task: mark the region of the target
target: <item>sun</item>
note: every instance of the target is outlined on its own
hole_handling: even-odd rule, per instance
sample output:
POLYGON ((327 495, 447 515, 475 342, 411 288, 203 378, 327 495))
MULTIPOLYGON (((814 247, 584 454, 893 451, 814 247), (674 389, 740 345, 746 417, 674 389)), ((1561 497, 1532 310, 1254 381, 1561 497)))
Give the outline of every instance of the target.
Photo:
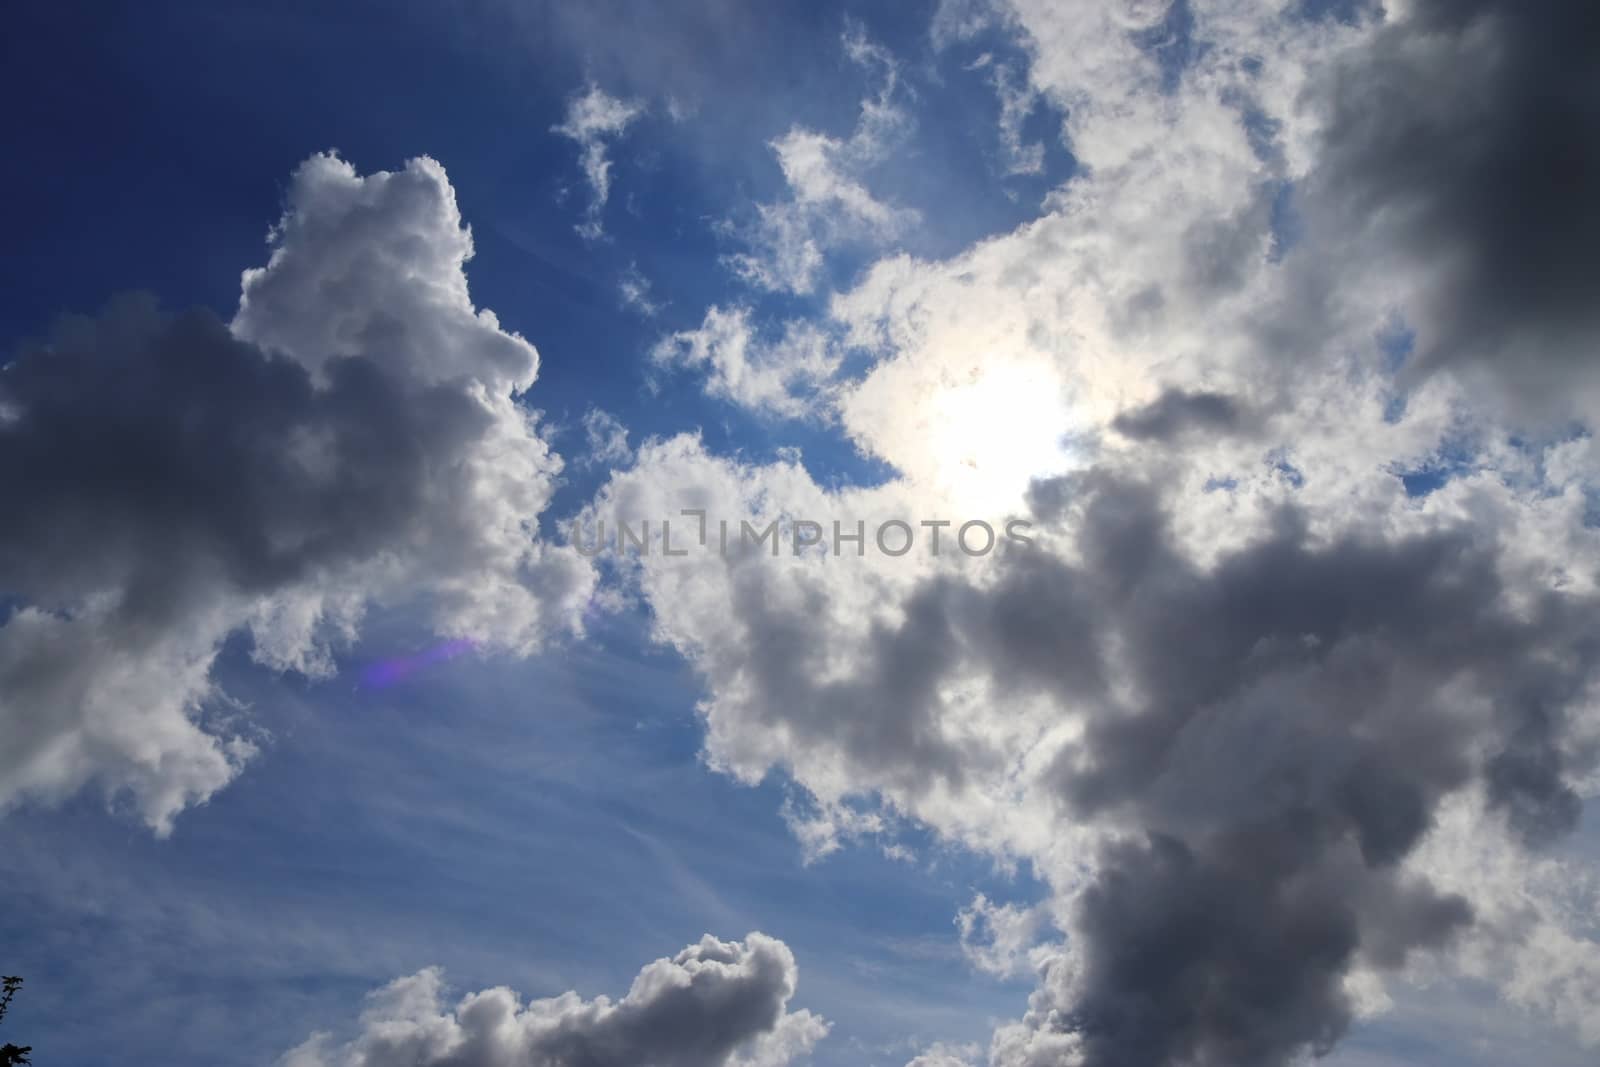
POLYGON ((996 360, 973 367, 965 378, 945 384, 930 397, 927 425, 928 472, 936 489, 953 504, 973 512, 973 517, 993 517, 1020 511, 1031 480, 1061 473, 1072 467, 1071 417, 1058 376, 1050 369, 1017 361, 996 360))

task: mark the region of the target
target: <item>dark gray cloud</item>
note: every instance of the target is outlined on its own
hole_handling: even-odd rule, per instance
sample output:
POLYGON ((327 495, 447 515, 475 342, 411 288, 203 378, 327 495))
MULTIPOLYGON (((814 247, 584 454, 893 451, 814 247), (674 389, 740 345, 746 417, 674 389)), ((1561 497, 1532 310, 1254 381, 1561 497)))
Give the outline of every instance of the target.
POLYGON ((1511 827, 1531 843, 1545 843, 1575 829, 1579 821, 1583 801, 1564 777, 1568 757, 1563 753, 1559 726, 1555 721, 1564 702, 1553 705, 1542 700, 1530 704, 1525 718, 1487 765, 1486 782, 1490 806, 1503 811, 1511 827))
POLYGON ((406 535, 454 459, 489 429, 490 415, 457 388, 411 385, 366 358, 344 358, 328 363, 326 388, 315 388, 305 367, 240 341, 209 311, 164 316, 149 297, 128 297, 95 319, 66 319, 48 343, 25 350, 0 379, 0 402, 18 415, 0 424, 0 479, 11 505, 0 516, 0 587, 38 603, 57 606, 110 587, 121 590, 113 611, 129 631, 162 627, 220 595, 268 592, 363 557, 406 535))
POLYGON ((52 802, 92 783, 111 796, 128 794, 147 823, 164 833, 178 812, 223 787, 254 750, 251 743, 209 711, 225 705, 211 685, 210 666, 230 634, 247 634, 261 664, 313 674, 331 670, 331 648, 353 639, 368 603, 403 600, 424 604, 436 629, 492 647, 523 651, 581 611, 593 573, 574 556, 539 544, 536 522, 561 467, 514 398, 535 380, 537 351, 471 304, 462 267, 473 249, 442 167, 420 158, 399 172, 362 177, 338 157, 322 154, 295 171, 267 266, 245 272, 239 313, 230 325, 206 311, 167 316, 147 297, 124 297, 98 316, 66 318, 45 341, 27 346, 0 372, 0 589, 18 607, 0 620, 0 810, 25 799, 52 802))
POLYGON ((0 719, 7 741, 0 755, 0 804, 24 798, 54 799, 94 781, 110 795, 127 790, 146 819, 163 832, 176 812, 227 783, 252 747, 201 725, 197 712, 216 645, 253 601, 286 591, 375 551, 406 525, 425 494, 424 459, 482 432, 482 417, 446 395, 433 423, 425 401, 364 360, 332 367, 327 390, 314 390, 305 368, 238 341, 207 311, 168 318, 147 298, 129 297, 94 318, 66 319, 47 342, 27 348, 0 376, 0 481, 8 504, 0 513, 0 587, 25 605, 0 627, 0 719), (323 455, 315 471, 296 442, 323 455))
POLYGON ((950 737, 944 728, 939 689, 961 665, 977 661, 993 672, 1001 690, 1044 687, 1064 698, 1084 695, 1101 685, 1093 614, 1060 608, 1090 601, 1081 576, 1042 552, 1015 555, 997 585, 981 589, 949 575, 924 582, 903 600, 896 623, 877 622, 867 632, 858 669, 841 678, 828 668, 837 638, 825 628, 830 611, 825 575, 795 596, 787 576, 754 553, 732 569, 732 613, 747 637, 729 670, 761 697, 748 709, 797 747, 833 751, 857 773, 914 796, 940 787, 958 792, 968 780, 999 771, 1004 757, 981 736, 950 737))
POLYGON ((1572 824, 1574 796, 1564 781, 1559 723, 1595 670, 1597 604, 1552 593, 1515 611, 1498 576, 1494 537, 1460 529, 1387 542, 1352 535, 1317 545, 1295 513, 1285 511, 1272 535, 1201 570, 1171 545, 1159 489, 1093 474, 1041 494, 1077 501, 1086 600, 1059 605, 1100 619, 1100 645, 1132 687, 1132 699, 1104 699, 1083 740, 1058 766, 1063 800, 1072 817, 1111 819, 1133 835, 1104 853, 1096 882, 1079 903, 1083 970, 1055 1025, 1080 1036, 1085 1064, 1273 1065, 1332 1046, 1352 1015, 1342 981, 1354 966, 1395 967, 1412 951, 1437 947, 1472 918, 1467 904, 1400 873, 1399 862, 1421 841, 1443 796, 1478 779, 1533 844, 1572 824))
POLYGON ((799 977, 793 955, 782 941, 754 932, 743 941, 723 942, 709 935, 674 956, 646 965, 623 998, 584 1000, 574 992, 522 1005, 514 993, 502 987, 469 994, 452 1010, 443 1005, 441 976, 434 969, 398 980, 379 993, 363 1016, 363 1032, 348 1044, 336 1045, 328 1035, 318 1035, 286 1056, 283 1067, 388 1067, 401 1063, 421 1067, 780 1067, 806 1052, 827 1033, 827 1023, 806 1011, 786 1011, 799 977))
MULTIPOLYGON (((0 479, 7 504, 0 512, 0 588, 26 605, 0 628, 0 711, 7 742, 0 754, 0 800, 71 789, 91 766, 109 792, 130 788, 147 818, 162 829, 174 811, 225 782, 248 749, 197 729, 192 704, 218 640, 282 597, 338 598, 358 572, 425 540, 434 544, 429 574, 471 567, 479 547, 459 512, 463 468, 497 428, 492 412, 459 386, 414 382, 364 357, 339 357, 324 364, 319 385, 304 366, 239 340, 209 311, 165 316, 150 298, 133 296, 114 303, 101 317, 65 319, 48 341, 25 349, 0 375, 0 479)), ((270 643, 271 621, 261 618, 258 636, 270 643)))
POLYGON ((1555 402, 1591 366, 1600 332, 1600 216, 1592 202, 1600 175, 1600 8, 1587 0, 1418 0, 1407 17, 1381 27, 1371 45, 1338 63, 1328 86, 1330 110, 1319 170, 1312 176, 1311 210, 1330 238, 1360 232, 1378 250, 1407 262, 1426 277, 1419 319, 1422 366, 1468 363, 1497 367, 1501 384, 1534 401, 1555 402))
POLYGON ((944 605, 945 586, 933 586, 907 602, 903 625, 873 627, 861 675, 819 684, 830 648, 829 635, 817 623, 827 617, 826 591, 819 586, 798 597, 780 595, 777 572, 758 561, 735 569, 732 608, 751 640, 740 651, 738 671, 764 698, 752 708, 801 743, 834 749, 860 768, 887 775, 904 787, 919 792, 937 780, 956 785, 985 754, 950 742, 940 733, 934 689, 958 650, 952 620, 944 605))
POLYGON ((1080 993, 1064 1014, 1063 1023, 1082 1037, 1083 1063, 1100 1067, 1173 1064, 1248 1066, 1285 1064, 1303 1050, 1325 1054, 1339 1041, 1353 1013, 1340 982, 1360 952, 1393 966, 1412 948, 1438 946, 1471 917, 1464 901, 1398 882, 1394 877, 1350 876, 1317 857, 1326 846, 1311 826, 1287 813, 1273 820, 1219 834, 1198 848, 1165 834, 1106 850, 1100 874, 1080 902, 1079 926, 1085 936, 1080 993))
POLYGON ((1167 487, 1098 470, 1038 485, 1033 497, 1042 539, 1073 551, 1015 551, 995 557, 981 582, 946 575, 924 581, 904 602, 901 617, 870 629, 863 672, 824 682, 823 602, 774 596, 761 566, 737 569, 745 590, 730 606, 748 638, 738 677, 771 728, 802 748, 832 747, 852 770, 912 797, 996 774, 1004 759, 968 732, 951 732, 940 694, 955 680, 986 676, 1002 699, 1041 693, 1084 715, 1082 739, 1063 750, 1049 777, 1063 820, 1112 832, 1070 929, 1078 971, 1037 1024, 1077 1046, 1087 1066, 1269 1067, 1333 1046, 1353 1017, 1345 980, 1357 969, 1397 969, 1415 952, 1439 949, 1474 920, 1467 901, 1436 889, 1404 866, 1448 795, 1478 787, 1530 847, 1571 827, 1576 808, 1568 781, 1589 769, 1564 734, 1565 716, 1597 674, 1600 607, 1590 597, 1553 592, 1513 597, 1502 581, 1498 533, 1465 525, 1401 538, 1355 533, 1316 539, 1299 511, 1286 507, 1262 538, 1201 567, 1173 538, 1167 487))
POLYGON ((1188 433, 1217 434, 1243 429, 1249 420, 1235 400, 1226 394, 1206 391, 1191 392, 1178 388, 1168 388, 1156 399, 1145 405, 1119 414, 1112 422, 1112 428, 1124 436, 1137 440, 1170 441, 1188 433))

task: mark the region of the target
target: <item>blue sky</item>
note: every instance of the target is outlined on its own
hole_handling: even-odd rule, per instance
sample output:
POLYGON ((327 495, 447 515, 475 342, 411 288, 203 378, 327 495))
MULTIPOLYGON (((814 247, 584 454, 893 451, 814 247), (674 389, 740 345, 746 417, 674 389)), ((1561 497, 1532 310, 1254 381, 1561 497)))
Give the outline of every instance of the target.
MULTIPOLYGON (((616 625, 583 652, 532 664, 447 662, 383 691, 359 692, 346 674, 322 684, 286 685, 240 662, 225 666, 230 694, 259 708, 271 756, 168 840, 156 841, 90 798, 55 812, 23 813, 3 825, 10 907, 2 938, 31 984, 11 1021, 58 1062, 86 1064, 158 1056, 182 1063, 268 1063, 311 1030, 344 1025, 369 991, 396 975, 439 964, 462 991, 505 983, 532 995, 624 989, 643 958, 669 954, 707 930, 768 930, 805 954, 811 1005, 839 1024, 834 1063, 892 1062, 907 1039, 985 1040, 988 1019, 1010 1012, 1026 984, 973 982, 956 945, 952 916, 975 892, 1027 889, 959 850, 925 847, 915 863, 855 849, 806 866, 779 812, 787 793, 781 780, 752 790, 707 773, 697 760, 696 688, 681 663, 648 647, 635 627, 616 625)), ((369 635, 372 650, 413 648, 417 634, 369 635)))
POLYGON ((26 977, 2 1036, 32 1042, 39 1065, 617 1065, 975 1067, 1282 1064, 1331 1048, 1335 1064, 1589 1062, 1600 1039, 1599 788, 1600 458, 1588 209, 1552 202, 1598 175, 1592 113, 1561 78, 1594 58, 1581 4, 1305 3, 984 0, 652 5, 524 0, 21 4, 4 14, 0 74, 12 99, 0 283, 0 593, 0 967, 26 977), (1036 551, 747 554, 581 558, 566 541, 574 522, 673 518, 683 505, 762 522, 1028 520, 1036 551), (499 986, 522 998, 494 1034, 469 1006, 499 986))
MULTIPOLYGON (((980 75, 962 68, 1000 40, 936 55, 926 35, 935 4, 911 4, 858 12, 842 4, 794 4, 742 15, 722 38, 662 14, 563 16, 562 5, 321 5, 190 4, 179 1, 131 8, 23 4, 5 76, 41 104, 22 113, 19 135, 53 166, 9 177, 10 194, 29 207, 12 239, 0 311, 9 341, 40 334, 63 309, 90 310, 130 287, 150 290, 173 308, 203 303, 226 315, 237 301, 236 272, 258 260, 265 228, 276 218, 287 173, 310 154, 333 147, 362 170, 391 169, 424 152, 445 162, 476 243, 470 278, 476 299, 548 353, 535 405, 564 426, 595 405, 613 411, 640 435, 700 426, 724 447, 762 449, 797 442, 847 480, 874 475, 805 426, 758 425, 688 389, 649 393, 639 359, 664 331, 697 325, 705 307, 730 297, 762 298, 734 285, 717 258, 733 249, 713 224, 734 217, 731 207, 781 194, 784 182, 766 143, 796 123, 847 134, 873 76, 849 62, 838 42, 851 23, 919 65, 912 78, 920 107, 973 120, 920 125, 902 151, 882 165, 883 179, 930 220, 909 236, 913 254, 944 255, 1028 219, 1052 180, 1071 171, 1070 154, 1053 146, 1047 172, 995 182, 995 147, 986 129, 998 106, 980 75), (656 108, 629 131, 629 151, 616 158, 618 199, 605 214, 609 240, 588 243, 575 232, 585 197, 574 144, 557 134, 569 97, 588 80, 619 96, 685 94, 695 120, 679 124, 656 108), (631 268, 649 280, 662 315, 650 321, 619 307, 618 283, 631 268), (666 26, 660 61, 635 65, 632 47, 666 26)), ((859 253, 829 266, 840 284, 863 263, 859 253)), ((1052 123, 1043 104, 1030 122, 1037 133, 1052 123)))
MULTIPOLYGON (((975 891, 1028 892, 984 859, 936 845, 909 862, 862 848, 807 866, 779 812, 788 793, 781 778, 753 790, 707 772, 700 762, 695 680, 678 657, 651 647, 636 622, 618 621, 582 652, 534 662, 443 663, 378 694, 353 689, 362 664, 430 645, 427 633, 369 630, 326 683, 267 676, 236 653, 223 661, 228 693, 256 708, 271 756, 168 841, 153 840, 90 796, 57 811, 23 811, 0 825, 15 899, 3 937, 31 984, 11 1020, 56 1062, 267 1063, 312 1030, 346 1023, 368 992, 398 974, 440 964, 461 990, 507 983, 529 995, 624 989, 639 965, 706 932, 770 931, 804 954, 810 1005, 837 1022, 832 1063, 893 1062, 932 1040, 976 1042, 1021 1000, 1027 983, 973 981, 959 954, 953 917, 975 891)), ((285 174, 309 154, 332 146, 363 170, 395 167, 420 152, 445 160, 476 243, 469 270, 475 299, 538 344, 544 359, 535 403, 563 442, 581 438, 580 415, 594 405, 617 414, 636 436, 699 427, 718 448, 768 457, 780 445, 803 445, 821 477, 873 482, 881 469, 812 428, 757 419, 687 388, 652 391, 641 357, 665 330, 695 325, 704 307, 739 291, 717 260, 728 246, 711 225, 731 201, 775 196, 783 182, 764 143, 797 120, 848 130, 868 81, 841 53, 844 6, 800 4, 747 19, 756 36, 701 53, 693 31, 670 43, 710 62, 680 77, 701 93, 687 144, 665 114, 642 119, 619 158, 605 242, 585 242, 574 230, 585 198, 574 145, 551 130, 584 80, 631 72, 602 42, 552 36, 536 14, 370 4, 200 5, 179 2, 94 10, 30 3, 14 14, 5 78, 39 104, 22 113, 20 135, 50 166, 7 176, 8 196, 28 205, 7 243, 0 313, 9 345, 41 333, 62 309, 91 310, 133 285, 176 307, 203 303, 226 315, 280 205, 285 174), (620 307, 618 281, 632 268, 651 280, 656 319, 620 307)), ((921 206, 961 205, 919 236, 918 251, 935 255, 1015 224, 1030 210, 991 183, 992 147, 956 127, 926 129, 888 177, 921 206)), ((931 57, 919 93, 982 116, 994 103, 955 56, 931 57)), ((847 14, 926 53, 927 8, 847 14)), ((658 94, 681 76, 669 63, 607 86, 658 94)), ((573 463, 558 502, 582 502, 605 473, 573 463)), ((1046 183, 1033 178, 1008 191, 1037 200, 1046 183)))

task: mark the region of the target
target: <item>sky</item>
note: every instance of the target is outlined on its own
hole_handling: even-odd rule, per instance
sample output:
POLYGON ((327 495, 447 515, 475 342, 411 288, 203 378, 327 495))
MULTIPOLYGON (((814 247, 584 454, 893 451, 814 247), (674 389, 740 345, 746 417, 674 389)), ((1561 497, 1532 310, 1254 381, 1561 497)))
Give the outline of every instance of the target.
POLYGON ((0 75, 10 93, 0 318, 0 971, 25 978, 0 1028, 40 1063, 295 1067, 1256 1067, 1593 1063, 1600 1040, 1600 364, 1600 16, 1582 0, 926 0, 894 4, 516 1, 20 3, 1 16, 0 75))

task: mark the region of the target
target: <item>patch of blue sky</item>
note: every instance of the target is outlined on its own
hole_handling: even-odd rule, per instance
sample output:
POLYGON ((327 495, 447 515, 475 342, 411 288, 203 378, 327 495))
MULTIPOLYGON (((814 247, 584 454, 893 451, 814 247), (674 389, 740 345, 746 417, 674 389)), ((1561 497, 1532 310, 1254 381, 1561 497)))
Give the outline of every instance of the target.
POLYGON ((1407 399, 1405 393, 1396 391, 1390 394, 1385 402, 1383 417, 1387 424, 1396 424, 1404 418, 1407 408, 1407 399))
POLYGON ((1480 468, 1481 451, 1477 443, 1466 439, 1456 438, 1447 441, 1420 463, 1414 465, 1393 468, 1391 472, 1400 479, 1408 496, 1415 498, 1423 498, 1442 488, 1454 479, 1473 472, 1480 468))
POLYGON ((1292 456, 1289 448, 1285 446, 1271 450, 1264 458, 1266 465, 1279 475, 1291 488, 1299 489, 1304 485, 1305 475, 1292 461, 1292 456))
POLYGON ((1301 17, 1313 20, 1329 20, 1352 24, 1379 13, 1381 9, 1378 0, 1299 0, 1294 9, 1301 17))
MULTIPOLYGON (((649 644, 639 619, 602 620, 585 646, 522 664, 449 658, 384 689, 357 689, 363 666, 427 643, 403 618, 373 623, 334 679, 313 684, 265 674, 236 646, 223 657, 219 681, 271 735, 243 775, 160 840, 88 794, 54 811, 21 810, 0 823, 0 876, 14 905, 0 916, 0 941, 30 984, 10 1020, 56 1063, 262 1064, 318 1027, 348 1024, 366 991, 425 965, 442 964, 458 990, 508 983, 526 995, 622 993, 640 965, 710 932, 730 937, 759 928, 789 941, 801 965, 800 1004, 837 1022, 817 1063, 861 1063, 860 1050, 906 1039, 986 1041, 990 1019, 1020 1013, 1028 986, 975 979, 959 956, 952 916, 976 892, 1031 903, 1040 887, 907 829, 911 864, 862 845, 806 866, 783 818, 784 780, 745 789, 700 764, 699 685, 682 662, 649 644)), ((198 304, 231 316, 242 270, 262 263, 289 172, 311 153, 335 147, 364 174, 426 152, 445 164, 477 246, 467 270, 474 302, 540 346, 544 366, 525 403, 542 411, 558 452, 581 456, 581 416, 598 405, 642 438, 700 429, 712 451, 764 462, 795 446, 823 485, 874 484, 891 474, 820 424, 750 415, 686 381, 654 393, 647 387, 646 353, 663 333, 698 326, 708 305, 750 304, 765 325, 824 313, 826 291, 850 286, 879 250, 849 249, 829 262, 819 295, 796 298, 755 293, 727 270, 729 206, 780 200, 786 193, 768 142, 796 124, 847 138, 874 78, 842 54, 843 11, 832 3, 747 11, 737 50, 686 15, 663 37, 647 13, 596 21, 662 47, 632 50, 552 4, 459 13, 375 3, 194 4, 167 0, 87 15, 72 6, 25 0, 13 9, 4 75, 44 105, 19 112, 13 134, 39 154, 39 165, 7 168, 7 199, 22 206, 0 262, 0 348, 43 333, 60 311, 92 312, 124 288, 152 289, 171 310, 198 304), (610 148, 614 176, 600 241, 576 234, 588 196, 572 143, 552 133, 571 94, 590 82, 647 110, 610 148), (622 306, 620 282, 632 270, 649 283, 654 312, 622 306)), ((997 95, 983 69, 970 69, 979 47, 1021 69, 1024 57, 999 35, 934 52, 926 33, 929 5, 884 5, 861 28, 905 64, 907 143, 869 175, 873 194, 922 215, 898 247, 923 258, 943 257, 1033 217, 1045 193, 1073 173, 1057 112, 1040 100, 1022 125, 1023 140, 1044 145, 1043 170, 995 181, 997 95)), ((547 525, 574 511, 606 475, 604 466, 570 463, 547 525)))
POLYGON ((1177 91, 1184 73, 1198 58, 1205 46, 1194 38, 1195 19, 1189 0, 1171 0, 1159 22, 1134 35, 1135 42, 1157 61, 1161 70, 1163 92, 1170 93, 1177 91))
POLYGON ((1298 207, 1295 184, 1290 181, 1275 182, 1270 209, 1269 222, 1271 237, 1269 260, 1278 262, 1299 243, 1304 235, 1304 221, 1298 207))
POLYGON ((1394 318, 1379 331, 1376 340, 1383 357, 1386 371, 1391 374, 1398 374, 1414 354, 1416 341, 1416 335, 1411 326, 1402 319, 1394 318))
POLYGON ((1021 1012, 1027 985, 975 978, 961 957, 952 916, 980 890, 995 899, 1031 901, 1038 884, 912 831, 899 838, 917 858, 891 859, 872 846, 850 847, 807 866, 780 813, 790 788, 780 775, 753 789, 707 771, 699 761, 698 685, 682 662, 646 641, 638 617, 600 619, 586 643, 527 664, 462 657, 436 663, 389 688, 358 687, 363 665, 430 640, 400 619, 377 620, 334 680, 294 683, 250 667, 243 647, 230 649, 219 673, 225 690, 252 705, 269 738, 243 775, 206 805, 186 812, 164 842, 84 796, 55 811, 21 810, 0 823, 0 871, 10 904, 0 915, 0 941, 30 986, 14 1021, 55 1063, 263 1064, 319 1028, 349 1025, 368 990, 425 966, 441 965, 460 992, 506 983, 526 995, 623 993, 640 965, 711 932, 730 938, 758 929, 788 941, 802 969, 797 1005, 819 1011, 836 1024, 817 1064, 861 1063, 858 1050, 908 1040, 984 1041, 989 1018, 1021 1012))
MULTIPOLYGON (((477 21, 359 1, 333 12, 312 3, 194 5, 167 0, 87 21, 56 4, 24 3, 12 77, 28 82, 50 105, 20 116, 27 140, 50 154, 49 168, 11 168, 12 199, 29 204, 0 272, 0 347, 42 334, 61 310, 92 311, 125 287, 151 288, 172 310, 198 303, 230 316, 240 270, 260 264, 288 172, 312 152, 336 147, 362 172, 394 168, 420 152, 444 162, 477 248, 468 270, 474 301, 538 344, 545 361, 527 404, 546 413, 552 431, 576 426, 591 405, 615 413, 638 439, 699 428, 713 451, 763 458, 796 446, 819 479, 835 484, 874 484, 891 475, 831 432, 803 422, 750 416, 691 387, 654 392, 646 387, 646 353, 664 333, 696 327, 710 305, 748 304, 762 323, 824 316, 828 293, 851 286, 878 255, 899 250, 927 259, 947 256, 1035 216, 1044 194, 1074 172, 1056 111, 1039 99, 1023 124, 1023 137, 1044 147, 1042 172, 994 181, 1002 147, 993 140, 999 101, 986 69, 970 69, 978 51, 1023 73, 1027 57, 998 30, 937 52, 928 34, 926 5, 872 9, 863 23, 848 21, 840 4, 786 5, 783 13, 745 15, 737 51, 685 16, 660 29, 651 55, 692 54, 694 71, 626 65, 614 42, 584 21, 534 4, 532 14, 487 6, 477 21), (847 247, 830 256, 816 294, 798 297, 762 293, 738 281, 724 260, 738 250, 737 213, 788 195, 769 142, 796 125, 846 139, 882 73, 849 60, 841 38, 852 27, 889 49, 900 65, 906 140, 865 176, 875 197, 917 211, 922 221, 891 247, 847 247), (554 133, 569 95, 591 81, 612 94, 642 102, 646 110, 611 146, 612 188, 599 241, 575 233, 588 199, 574 144, 554 133), (622 307, 621 281, 634 273, 648 283, 655 314, 622 307)), ((564 504, 593 488, 602 472, 570 469, 564 504)), ((607 22, 612 35, 649 32, 655 15, 607 22)))
POLYGON ((1028 57, 1012 40, 987 34, 950 46, 931 60, 933 68, 920 76, 914 67, 913 128, 909 145, 880 170, 885 191, 918 211, 924 223, 914 228, 902 245, 907 253, 926 260, 952 256, 988 237, 1010 232, 1039 215, 1040 203, 1048 192, 1072 178, 1078 167, 1063 136, 1064 114, 1043 94, 1035 98, 1017 130, 1021 146, 1040 145, 1040 168, 1035 172, 1007 172, 1007 160, 995 134, 1002 106, 992 79, 996 67, 1007 67, 1019 88, 1025 83, 1028 57))
MULTIPOLYGON (((1281 165, 1284 161, 1283 146, 1279 138, 1281 124, 1246 99, 1238 99, 1237 103, 1240 109, 1247 139, 1256 157, 1264 163, 1281 165)), ((1259 62, 1247 59, 1244 64, 1253 76, 1259 72, 1259 62)), ((1235 102, 1234 93, 1228 95, 1229 102, 1235 102)))
MULTIPOLYGON (((920 221, 887 245, 863 242, 828 248, 817 287, 809 293, 769 292, 741 282, 727 265, 727 257, 746 250, 738 234, 758 203, 783 203, 790 194, 768 142, 798 126, 846 140, 858 121, 861 100, 876 93, 881 73, 848 61, 837 37, 821 45, 837 67, 828 92, 809 96, 798 112, 776 114, 757 131, 746 130, 738 147, 704 144, 720 127, 709 105, 681 124, 648 115, 613 150, 613 205, 606 217, 607 240, 589 244, 559 230, 542 238, 565 246, 565 256, 595 265, 598 282, 568 281, 581 300, 576 332, 556 315, 529 331, 548 351, 620 353, 602 389, 584 372, 549 361, 534 401, 569 422, 591 396, 610 393, 611 407, 639 438, 700 428, 710 451, 762 460, 797 447, 812 475, 829 485, 878 485, 893 473, 817 422, 744 412, 726 401, 702 397, 691 380, 659 393, 645 389, 638 368, 649 348, 664 333, 697 328, 710 305, 749 307, 758 332, 776 335, 792 319, 825 323, 829 298, 855 284, 880 256, 902 252, 926 260, 952 255, 985 237, 1009 231, 1035 216, 1045 193, 1073 173, 1075 164, 1061 141, 1061 114, 1040 97, 1022 126, 1023 141, 1042 145, 1042 170, 995 181, 1001 147, 992 138, 1000 103, 986 71, 996 62, 1011 63, 1020 73, 1027 57, 1002 39, 982 38, 933 53, 925 34, 902 41, 898 27, 868 24, 864 32, 894 50, 901 65, 896 103, 909 115, 894 151, 862 175, 875 198, 916 212, 920 221), (607 282, 633 269, 648 282, 658 313, 617 322, 607 282), (732 179, 706 174, 706 152, 740 155, 732 179), (635 383, 631 392, 618 395, 618 379, 635 383), (972 69, 977 56, 989 56, 988 66, 972 69)), ((863 375, 879 354, 846 351, 841 378, 863 375)), ((549 226, 548 213, 529 205, 523 226, 549 226)), ((470 191, 458 190, 466 207, 470 191)))
POLYGON ((1381 360, 1381 370, 1390 379, 1387 386, 1389 394, 1385 404, 1384 419, 1388 424, 1396 424, 1404 418, 1407 408, 1407 395, 1399 379, 1403 370, 1414 354, 1417 334, 1403 318, 1395 316, 1381 328, 1375 338, 1381 360))
POLYGON ((1408 496, 1415 498, 1425 497, 1442 488, 1459 472, 1455 469, 1445 465, 1426 465, 1412 470, 1396 472, 1401 481, 1408 496))

